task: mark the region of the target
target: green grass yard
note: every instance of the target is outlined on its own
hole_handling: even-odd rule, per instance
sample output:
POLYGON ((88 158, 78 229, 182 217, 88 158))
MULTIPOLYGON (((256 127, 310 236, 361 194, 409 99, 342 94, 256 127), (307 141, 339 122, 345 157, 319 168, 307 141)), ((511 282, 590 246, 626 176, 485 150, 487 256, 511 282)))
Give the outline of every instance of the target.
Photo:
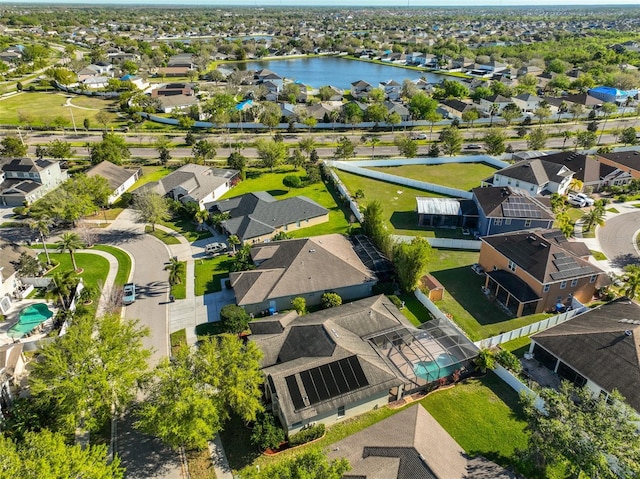
POLYGON ((329 222, 289 232, 290 236, 296 238, 335 233, 347 233, 349 229, 348 219, 351 213, 345 211, 338 205, 335 195, 323 182, 317 183, 300 188, 289 189, 283 185, 282 181, 285 176, 294 174, 303 177, 306 173, 302 170, 294 170, 290 167, 282 167, 272 172, 262 169, 251 169, 247 171, 247 179, 241 182, 225 194, 222 198, 225 199, 256 191, 266 191, 279 200, 301 195, 309 198, 329 210, 329 222))
POLYGON ((114 283, 121 286, 127 282, 132 268, 132 264, 131 257, 126 252, 119 248, 105 245, 94 245, 92 249, 103 251, 113 255, 118 262, 118 271, 114 283))
POLYGON ((208 230, 197 230, 197 226, 191 219, 184 216, 177 216, 167 221, 162 221, 160 224, 173 230, 185 237, 190 243, 200 239, 205 239, 212 236, 208 230))
POLYGON ((149 225, 145 225, 145 233, 149 234, 155 237, 164 243, 168 245, 176 244, 180 244, 180 241, 176 237, 165 231, 156 228, 155 230, 149 225))
POLYGON ((0 110, 2 110, 2 123, 9 124, 21 124, 20 115, 25 113, 31 120, 30 124, 34 126, 42 126, 51 123, 56 117, 61 117, 67 120, 67 128, 72 127, 72 118, 69 109, 73 108, 73 118, 77 127, 81 129, 85 119, 89 119, 93 128, 101 126, 95 118, 99 111, 106 111, 110 119, 108 125, 114 125, 119 124, 118 115, 107 110, 115 111, 117 107, 117 100, 102 100, 95 98, 81 97, 54 92, 24 92, 19 94, 0 100, 0 110), (67 96, 72 96, 72 104, 92 109, 75 108, 64 106, 67 100, 67 96))
POLYGON ((186 299, 186 262, 181 262, 184 264, 184 268, 182 272, 179 276, 180 282, 177 284, 171 286, 170 291, 171 295, 173 295, 175 299, 186 299))
POLYGON ((482 180, 493 175, 497 169, 484 163, 452 163, 454 164, 430 165, 406 165, 390 167, 372 167, 366 168, 373 170, 407 178, 428 182, 444 186, 465 190, 466 191, 479 186, 482 180))
POLYGON ((166 176, 174 170, 161 166, 142 166, 142 176, 130 187, 128 191, 132 191, 147 183, 159 180, 166 176))
POLYGON ((512 318, 487 299, 480 289, 484 285, 485 277, 476 275, 469 267, 478 260, 479 253, 475 252, 434 249, 426 270, 445 286, 444 299, 435 303, 445 314, 449 314, 453 317, 453 321, 463 329, 470 339, 474 341, 486 338, 530 324, 550 316, 545 313, 516 318, 512 318))
POLYGON ((226 255, 221 255, 214 258, 202 259, 195 260, 195 295, 197 296, 220 291, 222 290, 222 281, 229 276, 229 269, 232 261, 230 257, 226 255))

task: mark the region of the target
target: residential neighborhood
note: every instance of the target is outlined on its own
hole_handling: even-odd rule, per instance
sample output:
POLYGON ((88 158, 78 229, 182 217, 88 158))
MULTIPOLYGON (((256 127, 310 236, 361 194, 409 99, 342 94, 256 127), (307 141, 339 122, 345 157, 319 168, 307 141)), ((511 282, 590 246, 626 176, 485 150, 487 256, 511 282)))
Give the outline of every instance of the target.
POLYGON ((46 5, 0 5, 0 449, 5 477, 56 477, 254 479, 303 476, 307 479, 638 477, 640 399, 640 84, 639 9, 633 6, 475 7, 328 7, 66 6, 54 1, 46 5))

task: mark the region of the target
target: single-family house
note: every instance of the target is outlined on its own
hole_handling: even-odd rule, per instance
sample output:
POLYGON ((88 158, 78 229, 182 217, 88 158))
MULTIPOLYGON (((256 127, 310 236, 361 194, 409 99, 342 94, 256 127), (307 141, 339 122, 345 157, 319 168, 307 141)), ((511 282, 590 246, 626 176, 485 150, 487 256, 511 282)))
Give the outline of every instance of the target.
POLYGON ((456 99, 449 99, 441 101, 442 108, 447 111, 449 115, 459 119, 461 119, 464 113, 474 109, 477 109, 477 105, 469 101, 465 101, 456 99))
POLYGON ((366 98, 374 88, 371 84, 363 80, 359 80, 351 83, 351 96, 356 99, 366 98))
POLYGON ((606 273, 588 261, 591 252, 583 242, 569 242, 559 230, 526 230, 481 237, 482 244, 478 263, 487 271, 484 291, 489 298, 496 301, 516 317, 555 310, 558 305, 572 306, 573 298, 582 303, 590 302, 597 289, 607 284, 609 280, 606 273))
POLYGON ((98 77, 105 77, 109 78, 113 77, 113 65, 106 63, 98 63, 86 66, 77 73, 78 77, 78 82, 83 83, 88 79, 98 77))
POLYGON ((546 196, 556 193, 562 195, 566 194, 574 174, 574 172, 562 164, 548 162, 540 158, 520 161, 514 164, 504 168, 494 173, 493 177, 483 180, 483 185, 487 186, 504 187, 510 187, 521 190, 532 196, 536 196, 541 195, 546 196))
POLYGON ((108 182, 112 192, 108 199, 108 204, 112 204, 137 181, 142 174, 142 169, 140 168, 134 170, 130 169, 126 169, 116 165, 108 161, 103 161, 86 171, 87 177, 99 176, 104 177, 108 182))
POLYGON ((529 75, 538 76, 543 73, 544 69, 536 65, 526 65, 524 66, 523 66, 517 70, 517 76, 522 76, 529 75))
MULTIPOLYGON (((640 151, 635 149, 630 150, 606 153, 597 153, 593 156, 600 162, 611 166, 625 172, 633 178, 640 178, 640 151)), ((625 184, 620 182, 617 184, 625 184)))
POLYGON ((0 313, 5 314, 8 312, 14 299, 22 299, 34 288, 23 284, 17 274, 17 267, 20 257, 23 253, 33 257, 37 254, 31 249, 12 243, 0 241, 0 313))
POLYGON ((544 100, 539 96, 528 93, 523 93, 512 98, 512 102, 517 105, 522 113, 534 113, 541 105, 544 100))
POLYGON ((0 159, 0 205, 13 206, 19 206, 32 203, 57 187, 68 178, 66 170, 62 170, 58 161, 46 159, 16 158, 0 159))
POLYGON ((464 450, 421 404, 416 404, 404 410, 331 445, 326 451, 330 461, 345 457, 352 467, 344 478, 375 479, 411 479, 415 478, 436 479, 516 479, 516 475, 481 456, 469 457, 464 450))
POLYGON ((320 422, 328 425, 348 419, 422 389, 441 378, 464 372, 472 358, 477 355, 477 348, 450 324, 436 318, 419 328, 413 327, 387 297, 380 295, 352 302, 336 307, 301 316, 294 311, 253 321, 249 325, 252 334, 250 338, 263 353, 261 364, 265 379, 265 396, 285 429, 291 434, 312 423, 320 422))
POLYGON ((399 102, 386 101, 382 104, 386 107, 389 114, 397 113, 402 121, 409 121, 411 118, 411 114, 408 108, 403 104, 399 102))
POLYGON ((207 204, 207 208, 211 215, 226 214, 229 218, 222 222, 222 227, 231 235, 237 235, 242 242, 256 243, 269 240, 278 233, 290 231, 327 222, 329 218, 329 211, 314 201, 304 196, 291 197, 281 200, 277 200, 267 192, 255 192, 207 204))
POLYGON ((155 76, 160 77, 185 77, 189 75, 194 70, 186 66, 168 66, 166 67, 160 67, 155 70, 155 76))
POLYGON ((174 96, 180 95, 187 96, 194 96, 195 92, 192 83, 169 83, 156 88, 151 91, 151 97, 174 96))
POLYGON ((582 187, 598 191, 605 186, 612 185, 620 186, 629 182, 634 177, 623 165, 601 160, 599 155, 594 156, 582 154, 574 151, 564 151, 556 153, 550 154, 543 156, 544 161, 555 163, 565 166, 574 172, 573 178, 582 182, 582 187))
POLYGON ((581 105, 587 109, 591 109, 596 108, 601 106, 603 102, 602 100, 591 95, 587 93, 580 93, 578 94, 570 94, 563 97, 565 102, 569 104, 576 104, 581 105))
POLYGON ((149 82, 142 77, 134 75, 128 74, 124 74, 120 79, 120 81, 124 81, 130 83, 138 89, 142 91, 146 90, 149 86, 149 82))
POLYGON ((331 95, 327 100, 328 101, 337 101, 341 102, 343 99, 344 91, 341 89, 337 87, 330 85, 327 86, 329 93, 330 91, 331 95))
POLYGON ((477 228, 479 235, 484 236, 515 231, 540 228, 547 229, 552 228, 555 217, 552 212, 547 198, 535 197, 516 191, 509 187, 480 187, 472 189, 473 199, 477 208, 477 228))
POLYGON ((174 111, 189 109, 190 107, 198 105, 198 98, 193 95, 185 95, 177 94, 179 95, 163 96, 157 96, 159 104, 158 111, 165 113, 170 113, 174 111))
POLYGON ((193 55, 188 53, 180 53, 169 58, 167 62, 167 67, 180 67, 187 68, 190 70, 196 69, 198 67, 195 63, 193 55))
POLYGON ((587 311, 563 323, 531 336, 530 352, 535 359, 554 372, 562 379, 573 383, 580 387, 586 386, 593 394, 608 397, 614 389, 620 392, 630 406, 640 413, 640 323, 640 306, 626 298, 620 298, 587 311))
POLYGON ((379 84, 379 88, 383 90, 385 94, 385 98, 390 101, 395 101, 400 100, 402 91, 402 84, 394 80, 387 80, 389 81, 384 81, 379 84))
POLYGON ((232 188, 239 181, 240 175, 239 170, 214 168, 195 164, 186 164, 158 181, 148 183, 136 189, 133 194, 148 190, 154 191, 161 195, 170 197, 185 204, 191 202, 197 203, 200 209, 205 209, 205 204, 215 201, 232 188))
POLYGON ((318 237, 283 240, 256 244, 251 249, 251 256, 257 269, 230 274, 230 282, 235 294, 237 304, 252 314, 258 314, 265 311, 279 311, 291 308, 291 300, 297 297, 303 297, 309 305, 320 305, 322 293, 334 292, 340 295, 344 301, 370 296, 377 279, 374 273, 366 267, 347 238, 337 233, 318 237))
POLYGON ((0 420, 9 409, 14 399, 20 377, 25 373, 26 360, 23 354, 23 349, 24 343, 18 342, 13 342, 0 346, 0 420))
POLYGON ((478 109, 486 115, 489 116, 493 113, 495 117, 495 115, 499 115, 502 111, 508 104, 512 103, 512 99, 503 96, 498 94, 496 94, 486 98, 481 98, 478 105, 478 109))

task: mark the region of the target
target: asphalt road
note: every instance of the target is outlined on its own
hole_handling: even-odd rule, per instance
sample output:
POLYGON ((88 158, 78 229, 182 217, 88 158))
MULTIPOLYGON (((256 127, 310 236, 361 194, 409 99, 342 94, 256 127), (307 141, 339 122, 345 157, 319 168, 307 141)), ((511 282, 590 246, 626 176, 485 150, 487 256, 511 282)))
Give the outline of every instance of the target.
POLYGON ((640 211, 624 214, 616 216, 606 221, 605 226, 597 228, 597 237, 600 243, 603 252, 615 267, 622 268, 626 265, 640 262, 640 257, 634 245, 635 235, 640 229, 640 211))

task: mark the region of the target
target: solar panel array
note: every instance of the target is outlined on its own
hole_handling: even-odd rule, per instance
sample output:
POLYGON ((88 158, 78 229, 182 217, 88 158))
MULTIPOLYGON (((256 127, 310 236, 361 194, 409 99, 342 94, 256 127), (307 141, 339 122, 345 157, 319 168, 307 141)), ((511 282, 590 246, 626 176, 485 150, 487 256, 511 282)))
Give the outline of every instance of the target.
POLYGON ((550 274, 553 280, 560 280, 572 277, 574 277, 595 272, 595 270, 588 266, 583 266, 577 263, 577 261, 572 257, 563 253, 555 253, 554 256, 553 263, 559 271, 550 274))
POLYGON ((369 385, 361 365, 356 356, 346 358, 327 364, 300 372, 299 376, 306 394, 306 399, 302 395, 295 375, 286 376, 285 380, 295 409, 299 410, 309 405, 313 405, 337 396, 342 395, 369 385))
POLYGON ((503 216, 506 217, 518 218, 539 219, 543 218, 543 212, 527 199, 522 197, 510 196, 508 200, 502 203, 503 216))

